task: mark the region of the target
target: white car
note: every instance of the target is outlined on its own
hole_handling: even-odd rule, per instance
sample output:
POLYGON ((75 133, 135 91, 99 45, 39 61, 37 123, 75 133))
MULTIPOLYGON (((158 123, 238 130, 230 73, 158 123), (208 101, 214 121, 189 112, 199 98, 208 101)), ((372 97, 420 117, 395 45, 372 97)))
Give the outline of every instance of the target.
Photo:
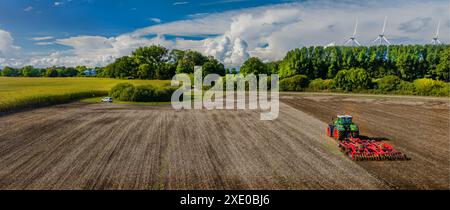
POLYGON ((110 103, 114 102, 113 101, 113 98, 111 97, 105 97, 104 98, 103 97, 101 101, 103 102, 110 103))

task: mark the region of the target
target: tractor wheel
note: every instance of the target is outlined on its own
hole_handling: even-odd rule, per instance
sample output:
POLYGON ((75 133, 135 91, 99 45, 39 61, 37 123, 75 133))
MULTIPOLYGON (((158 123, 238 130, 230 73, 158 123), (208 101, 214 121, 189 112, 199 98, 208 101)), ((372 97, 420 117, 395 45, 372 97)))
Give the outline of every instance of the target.
POLYGON ((333 125, 329 125, 327 129, 327 134, 329 137, 333 137, 334 126, 333 125))

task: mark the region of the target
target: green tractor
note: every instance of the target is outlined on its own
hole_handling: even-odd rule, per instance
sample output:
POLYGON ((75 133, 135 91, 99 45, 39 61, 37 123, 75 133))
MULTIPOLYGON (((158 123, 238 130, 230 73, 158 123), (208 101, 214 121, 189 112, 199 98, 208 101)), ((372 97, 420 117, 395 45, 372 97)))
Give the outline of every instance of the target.
POLYGON ((359 138, 359 129, 357 125, 353 123, 353 117, 348 115, 337 116, 337 120, 332 119, 332 123, 330 123, 327 129, 327 135, 341 141, 344 140, 350 136, 354 138, 359 138))

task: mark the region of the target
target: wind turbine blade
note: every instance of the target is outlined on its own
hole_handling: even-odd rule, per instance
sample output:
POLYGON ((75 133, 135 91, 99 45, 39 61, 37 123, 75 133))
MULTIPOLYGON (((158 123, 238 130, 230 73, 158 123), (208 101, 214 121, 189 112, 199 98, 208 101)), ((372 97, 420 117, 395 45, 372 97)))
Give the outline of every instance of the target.
POLYGON ((351 41, 351 39, 350 39, 343 44, 346 45, 350 43, 351 41))
POLYGON ((438 38, 437 42, 438 44, 442 44, 442 43, 438 38))
POLYGON ((386 34, 385 33, 385 31, 387 23, 387 16, 385 16, 384 25, 383 26, 382 35, 386 34))
POLYGON ((357 18, 354 31, 353 36, 354 37, 356 37, 358 25, 358 20, 357 18))
POLYGON ((374 43, 380 40, 380 37, 378 37, 373 41, 371 42, 374 43))
POLYGON ((436 35, 435 37, 439 37, 440 27, 441 22, 439 21, 438 23, 436 35))
POLYGON ((362 45, 355 39, 356 40, 354 40, 357 45, 360 46, 362 45))
POLYGON ((389 40, 388 42, 388 39, 385 37, 383 37, 384 41, 385 41, 390 45, 391 44, 389 40))

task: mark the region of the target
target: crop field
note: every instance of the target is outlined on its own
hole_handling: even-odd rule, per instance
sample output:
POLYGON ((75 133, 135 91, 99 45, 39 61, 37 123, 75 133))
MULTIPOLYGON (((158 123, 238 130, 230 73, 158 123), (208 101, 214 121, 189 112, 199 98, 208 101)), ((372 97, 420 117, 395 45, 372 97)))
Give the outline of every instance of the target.
POLYGON ((449 189, 449 104, 448 98, 440 98, 303 94, 281 94, 280 117, 274 121, 259 121, 260 112, 256 110, 173 110, 170 105, 151 106, 78 102, 16 113, 0 117, 0 189, 449 189), (399 150, 411 157, 412 161, 356 162, 352 161, 339 152, 336 142, 324 133, 331 116, 344 113, 354 115, 361 128, 363 134, 386 139, 399 150))
POLYGON ((155 86, 160 86, 170 84, 170 81, 150 80, 125 80, 96 78, 20 78, 0 77, 0 112, 24 108, 31 108, 44 105, 61 103, 89 97, 106 95, 110 88, 119 83, 124 82, 128 82, 139 85, 149 84, 155 86))

